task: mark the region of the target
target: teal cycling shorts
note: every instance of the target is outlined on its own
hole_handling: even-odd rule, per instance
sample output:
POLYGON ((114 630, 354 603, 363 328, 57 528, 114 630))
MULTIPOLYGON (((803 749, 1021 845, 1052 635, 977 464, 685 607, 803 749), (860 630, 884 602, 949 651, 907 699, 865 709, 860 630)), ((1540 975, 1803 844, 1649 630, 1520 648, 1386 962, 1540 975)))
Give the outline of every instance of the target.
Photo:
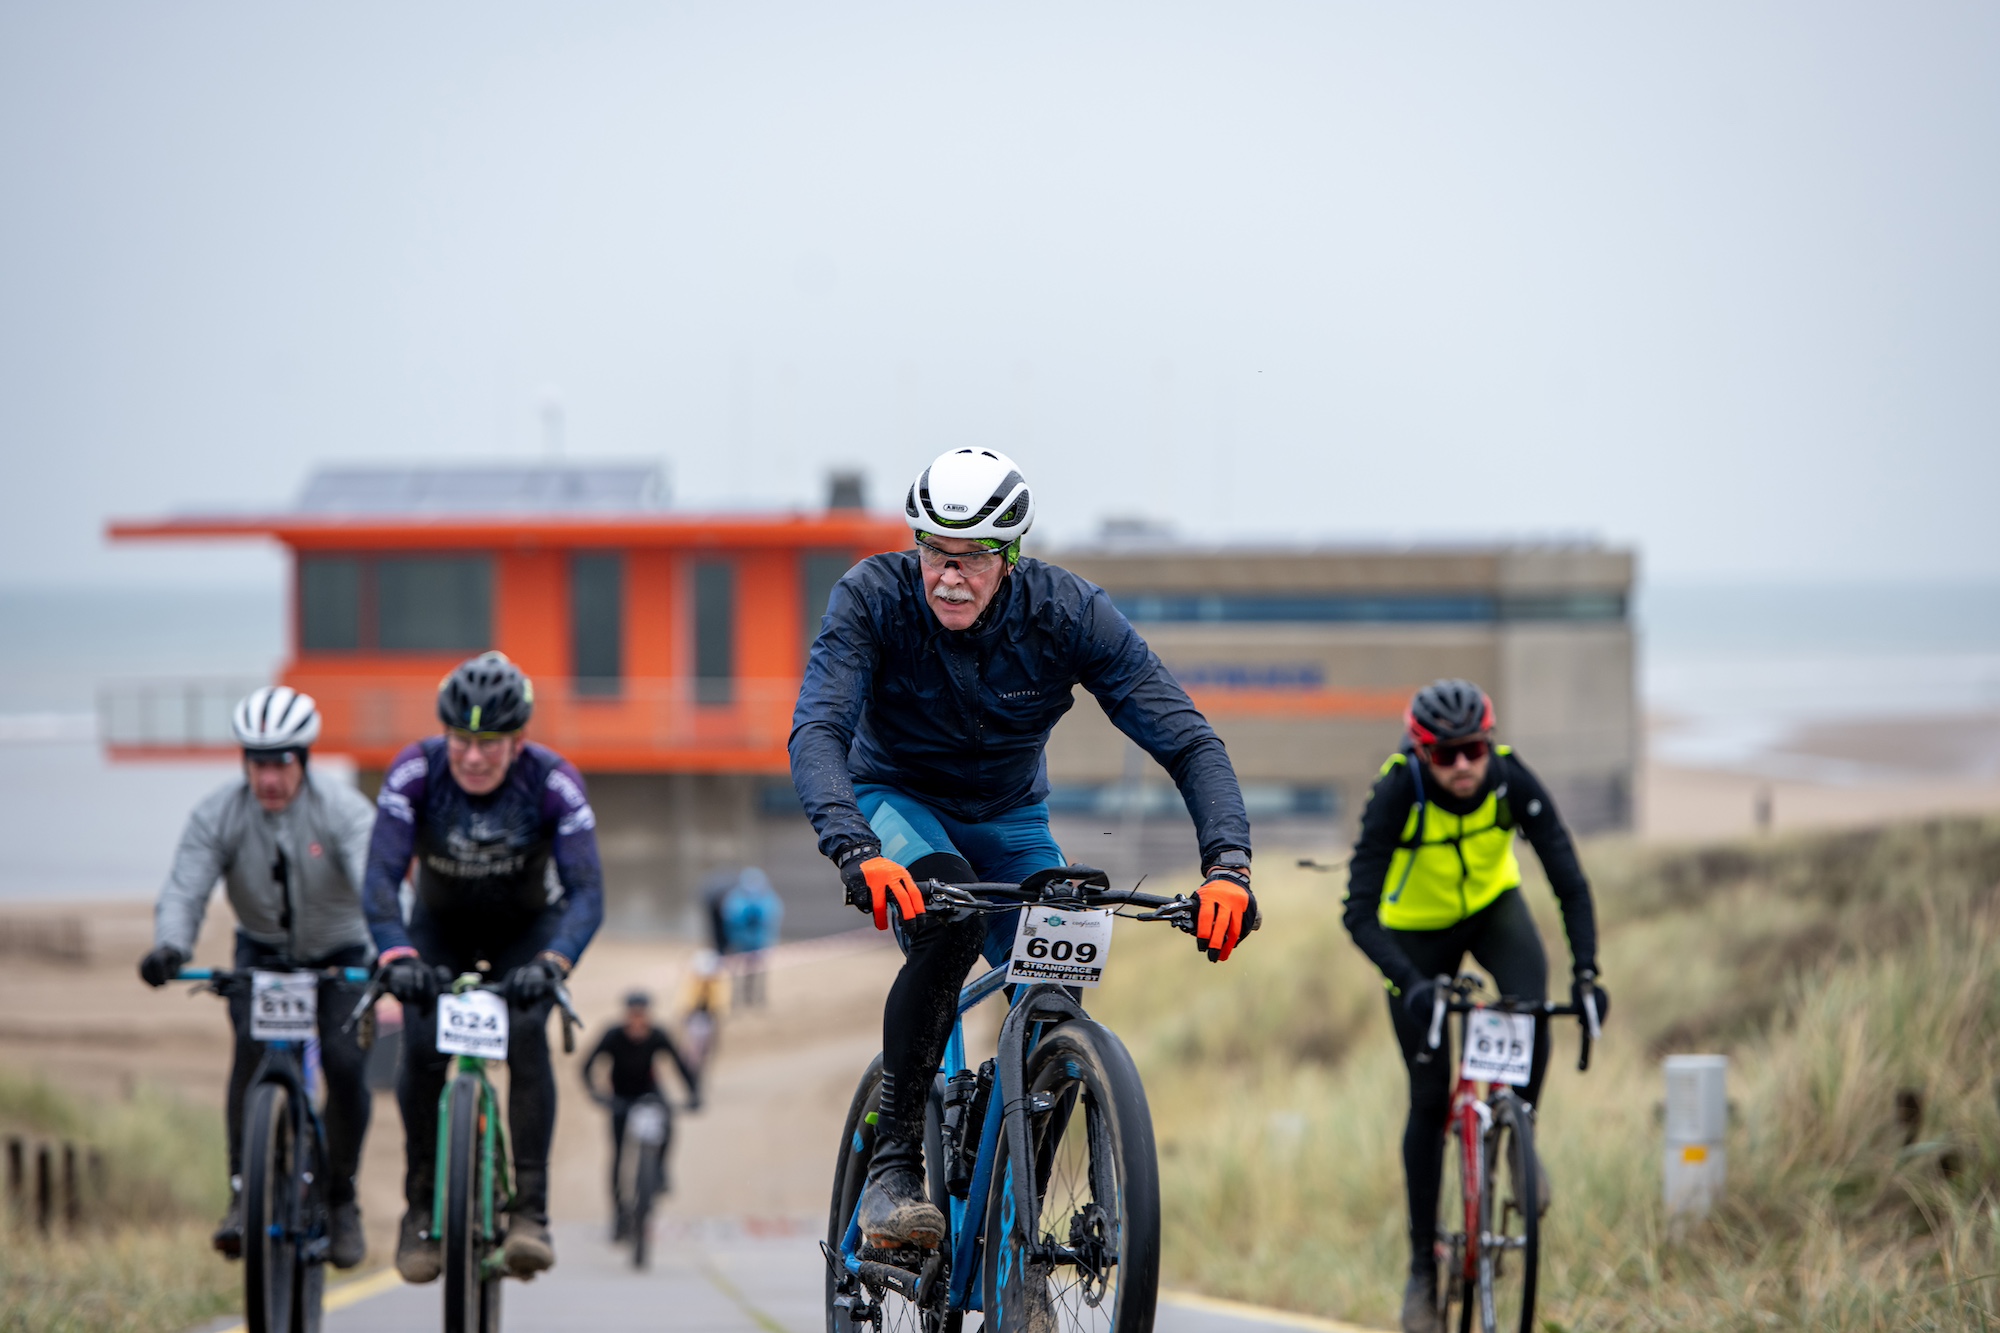
MULTIPOLYGON (((955 855, 967 862, 981 881, 1017 883, 1036 871, 1065 866, 1068 862, 1051 835, 1046 803, 1018 807, 986 821, 975 823, 957 820, 899 789, 878 784, 858 784, 855 789, 858 806, 882 845, 882 855, 907 867, 936 852, 955 855)), ((994 964, 1012 947, 1015 912, 1001 912, 988 918, 988 933, 982 952, 994 964)))

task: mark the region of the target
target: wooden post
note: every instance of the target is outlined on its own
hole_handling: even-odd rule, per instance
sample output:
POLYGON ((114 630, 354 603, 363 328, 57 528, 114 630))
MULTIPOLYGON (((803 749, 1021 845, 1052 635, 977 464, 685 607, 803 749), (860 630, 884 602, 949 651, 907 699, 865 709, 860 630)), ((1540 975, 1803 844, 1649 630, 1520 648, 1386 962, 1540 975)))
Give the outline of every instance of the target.
POLYGON ((45 1238, 49 1235, 52 1221, 54 1184, 52 1153, 47 1143, 38 1146, 36 1154, 36 1227, 45 1238))
POLYGON ((23 1142, 19 1137, 11 1136, 6 1141, 6 1197, 7 1219, 10 1223, 17 1223, 25 1217, 25 1150, 23 1142))
POLYGON ((64 1221, 67 1230, 74 1232, 80 1227, 82 1212, 82 1204, 78 1166, 78 1156, 74 1142, 65 1141, 62 1147, 62 1186, 64 1198, 64 1221))

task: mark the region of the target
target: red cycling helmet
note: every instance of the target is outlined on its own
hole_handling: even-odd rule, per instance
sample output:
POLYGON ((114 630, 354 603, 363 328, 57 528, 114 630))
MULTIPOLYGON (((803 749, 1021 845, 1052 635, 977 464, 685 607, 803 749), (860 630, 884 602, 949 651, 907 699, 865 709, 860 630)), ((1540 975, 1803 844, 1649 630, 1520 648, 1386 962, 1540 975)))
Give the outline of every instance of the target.
POLYGON ((1462 679, 1441 679, 1417 691, 1405 712, 1404 721, 1409 737, 1420 746, 1466 740, 1489 732, 1494 724, 1494 711, 1490 698, 1477 686, 1462 679))

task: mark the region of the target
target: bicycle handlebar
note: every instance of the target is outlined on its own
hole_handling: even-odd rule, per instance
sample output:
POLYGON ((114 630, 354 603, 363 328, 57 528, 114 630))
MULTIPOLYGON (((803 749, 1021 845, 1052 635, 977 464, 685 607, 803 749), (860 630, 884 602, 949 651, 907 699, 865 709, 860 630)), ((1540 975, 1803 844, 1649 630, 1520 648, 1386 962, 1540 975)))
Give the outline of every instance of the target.
MULTIPOLYGON (((575 1049, 575 1032, 584 1025, 574 1008, 566 985, 558 982, 554 990, 556 1006, 562 1017, 564 1054, 573 1054, 575 1049)), ((344 1025, 343 1030, 351 1030, 386 992, 380 972, 370 975, 363 970, 363 979, 369 979, 369 985, 344 1025)), ((504 982, 478 980, 464 985, 466 979, 478 975, 469 973, 448 981, 448 988, 453 993, 476 990, 505 994, 504 982)), ((441 981, 451 977, 450 968, 438 967, 436 971, 441 981)), ((353 972, 361 969, 348 969, 353 972)))
POLYGON ((1581 1032, 1578 1071, 1588 1071, 1593 1043, 1601 1038, 1601 1024, 1593 994, 1587 992, 1581 1007, 1575 1004, 1502 1000, 1492 1003, 1475 1003, 1470 993, 1483 983, 1477 976, 1469 973, 1455 980, 1441 974, 1437 979, 1427 1046, 1432 1051, 1441 1047, 1443 1024, 1447 1013, 1467 1013, 1480 1009, 1548 1017, 1575 1016, 1580 1019, 1581 1032))
POLYGON ((205 982, 214 987, 222 987, 248 977, 251 971, 310 971, 325 979, 359 983, 369 981, 372 975, 371 969, 350 967, 338 968, 289 968, 275 967, 270 969, 235 970, 204 968, 181 968, 171 980, 205 982))
POLYGON ((1098 908, 1125 905, 1150 909, 1131 918, 1137 920, 1167 920, 1191 934, 1198 901, 1185 895, 1165 896, 1140 892, 1137 888, 1125 889, 1057 880, 1034 890, 1020 884, 993 882, 948 883, 928 879, 919 884, 928 911, 938 911, 947 916, 963 915, 984 908, 1003 909, 1038 903, 1098 908), (1066 885, 1073 891, 1058 893, 1049 892, 1058 884, 1066 885))

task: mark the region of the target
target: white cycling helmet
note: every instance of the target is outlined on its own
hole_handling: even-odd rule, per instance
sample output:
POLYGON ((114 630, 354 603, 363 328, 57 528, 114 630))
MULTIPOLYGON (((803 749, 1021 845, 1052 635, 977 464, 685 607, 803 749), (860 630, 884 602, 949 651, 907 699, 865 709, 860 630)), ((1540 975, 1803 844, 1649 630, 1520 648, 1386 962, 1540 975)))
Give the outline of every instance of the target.
POLYGON ((257 690, 239 703, 232 716, 232 730, 236 740, 246 750, 287 750, 308 748, 321 734, 321 719, 314 699, 285 686, 267 686, 257 690))
POLYGON ((911 486, 906 501, 905 520, 914 531, 957 538, 981 539, 1010 545, 1019 541, 1031 528, 1034 515, 1032 492, 1014 462, 1005 455, 988 449, 962 448, 942 453, 911 486))

